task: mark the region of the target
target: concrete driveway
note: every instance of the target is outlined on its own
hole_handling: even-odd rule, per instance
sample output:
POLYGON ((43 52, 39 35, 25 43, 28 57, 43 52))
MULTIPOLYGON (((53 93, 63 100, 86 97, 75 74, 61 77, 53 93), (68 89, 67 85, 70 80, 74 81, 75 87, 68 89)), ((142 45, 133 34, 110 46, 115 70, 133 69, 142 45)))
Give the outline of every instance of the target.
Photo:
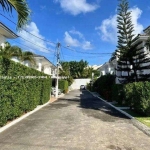
POLYGON ((133 125, 131 120, 126 117, 119 112, 115 110, 102 101, 97 98, 92 96, 88 91, 84 91, 74 90, 68 94, 53 103, 48 105, 40 110, 29 116, 20 122, 1 133, 0 134, 0 150, 150 150, 150 137, 149 137, 133 125))

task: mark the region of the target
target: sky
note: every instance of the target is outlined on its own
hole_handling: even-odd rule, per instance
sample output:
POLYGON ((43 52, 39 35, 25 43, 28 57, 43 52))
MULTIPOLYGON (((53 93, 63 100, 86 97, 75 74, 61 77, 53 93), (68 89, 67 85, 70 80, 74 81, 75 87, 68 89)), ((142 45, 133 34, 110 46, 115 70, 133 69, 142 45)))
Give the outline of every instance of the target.
MULTIPOLYGON (((17 15, 14 10, 12 14, 3 11, 0 6, 0 21, 8 27, 17 34, 20 36, 14 40, 8 40, 12 45, 16 45, 26 51, 31 51, 36 54, 44 56, 48 59, 53 63, 56 64, 56 55, 57 45, 58 41, 61 45, 60 49, 60 61, 79 61, 82 59, 87 62, 91 65, 99 65, 103 64, 109 60, 112 53, 116 50, 117 42, 117 21, 116 23, 117 12, 118 0, 27 0, 28 4, 31 11, 30 19, 28 23, 24 28, 24 29, 18 32, 16 29, 17 15)), ((150 0, 129 0, 129 5, 131 12, 132 18, 132 22, 134 26, 134 34, 138 34, 143 33, 143 29, 144 29, 150 25, 150 0)))

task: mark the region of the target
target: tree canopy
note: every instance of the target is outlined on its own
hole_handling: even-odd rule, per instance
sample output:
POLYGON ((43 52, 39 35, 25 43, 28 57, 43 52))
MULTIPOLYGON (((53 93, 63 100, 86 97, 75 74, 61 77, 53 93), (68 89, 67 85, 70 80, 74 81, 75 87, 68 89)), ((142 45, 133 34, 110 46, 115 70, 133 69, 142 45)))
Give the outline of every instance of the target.
POLYGON ((92 78, 92 73, 93 73, 95 77, 99 77, 99 71, 95 70, 91 67, 88 66, 88 62, 86 61, 80 60, 79 62, 75 61, 65 62, 61 62, 62 69, 60 71, 60 76, 70 76, 75 79, 82 78, 92 78))

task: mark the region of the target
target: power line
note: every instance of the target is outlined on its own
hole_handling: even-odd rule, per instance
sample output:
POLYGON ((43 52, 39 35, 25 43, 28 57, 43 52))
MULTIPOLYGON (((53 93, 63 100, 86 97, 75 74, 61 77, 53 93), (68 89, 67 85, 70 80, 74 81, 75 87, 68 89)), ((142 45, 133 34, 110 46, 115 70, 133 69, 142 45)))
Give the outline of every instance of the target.
MULTIPOLYGON (((21 36, 22 39, 35 45, 38 47, 40 47, 48 51, 54 52, 54 51, 47 49, 36 44, 34 44, 34 43, 27 40, 22 37, 21 36)), ((14 39, 16 43, 18 43, 27 47, 31 49, 33 49, 33 48, 19 42, 18 42, 14 39)), ((2 35, 1 32, 0 34, 2 35)))
MULTIPOLYGON (((52 43, 56 45, 56 43, 48 40, 43 39, 35 35, 24 29, 21 29, 25 31, 31 35, 37 38, 46 42, 52 43)), ((16 23, 11 20, 7 17, 0 13, 1 17, 2 16, 14 24, 17 25, 16 23)))
MULTIPOLYGON (((97 55, 102 55, 113 54, 111 53, 96 53, 82 52, 77 50, 64 46, 63 47, 67 49, 75 52, 84 54, 97 55)), ((37 38, 46 42, 52 43, 56 45, 57 45, 57 43, 47 40, 41 38, 35 35, 24 29, 21 30, 23 30, 30 34, 31 35, 37 38)), ((14 24, 17 25, 17 24, 4 15, 0 13, 1 17, 2 16, 14 24)))
POLYGON ((95 53, 83 52, 76 50, 73 49, 65 46, 62 46, 67 49, 78 53, 89 54, 98 55, 96 54, 102 55, 100 54, 104 55, 109 54, 113 54, 111 53, 95 53))
POLYGON ((27 40, 24 38, 20 36, 19 37, 28 42, 37 46, 41 48, 49 51, 53 52, 55 52, 51 50, 43 47, 32 42, 28 40, 27 40))
POLYGON ((57 56, 56 52, 57 54, 57 46, 56 46, 53 59, 53 65, 54 63, 56 55, 57 56))
POLYGON ((60 48, 60 53, 62 54, 63 60, 65 60, 64 57, 64 56, 61 46, 60 48))
MULTIPOLYGON (((86 58, 92 58, 92 59, 96 57, 94 56, 86 56, 86 58)), ((66 57, 72 57, 72 55, 63 55, 66 57)), ((97 58, 100 58, 105 56, 97 56, 97 58)), ((84 57, 82 56, 73 56, 76 57, 84 57)))

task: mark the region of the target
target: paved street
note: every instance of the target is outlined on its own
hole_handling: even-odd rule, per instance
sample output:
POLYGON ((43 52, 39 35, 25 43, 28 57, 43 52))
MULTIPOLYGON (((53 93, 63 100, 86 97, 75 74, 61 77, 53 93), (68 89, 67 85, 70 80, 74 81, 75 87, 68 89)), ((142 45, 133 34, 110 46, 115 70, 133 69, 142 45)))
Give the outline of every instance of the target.
POLYGON ((50 104, 31 115, 20 122, 1 133, 0 134, 0 150, 150 150, 150 137, 149 137, 133 125, 130 119, 126 118, 126 117, 115 110, 102 101, 97 98, 92 96, 88 91, 83 91, 75 90, 66 95, 53 103, 50 104))

